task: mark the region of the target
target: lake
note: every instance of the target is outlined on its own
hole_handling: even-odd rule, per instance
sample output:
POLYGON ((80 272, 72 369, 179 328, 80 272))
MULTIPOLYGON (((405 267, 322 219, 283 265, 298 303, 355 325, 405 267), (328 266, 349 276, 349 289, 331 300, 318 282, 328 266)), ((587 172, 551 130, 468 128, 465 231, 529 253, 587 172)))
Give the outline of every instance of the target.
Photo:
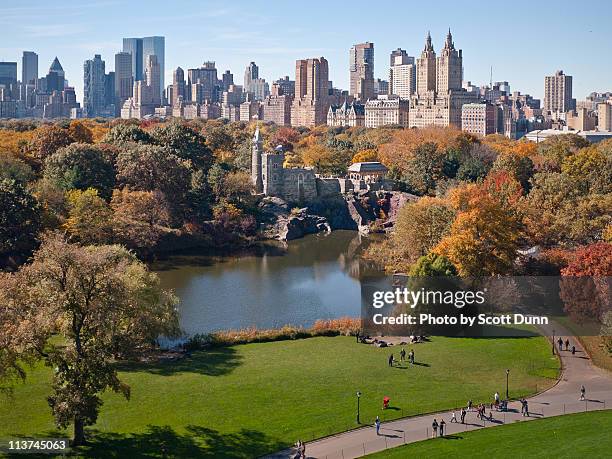
POLYGON ((364 279, 380 278, 382 274, 361 260, 360 255, 371 240, 352 231, 335 231, 313 235, 286 243, 276 242, 265 243, 246 254, 227 256, 201 256, 195 255, 175 256, 151 266, 159 274, 163 288, 173 289, 180 299, 180 319, 183 330, 189 334, 250 327, 273 328, 288 324, 309 327, 318 319, 336 318, 345 316, 360 317, 364 279))

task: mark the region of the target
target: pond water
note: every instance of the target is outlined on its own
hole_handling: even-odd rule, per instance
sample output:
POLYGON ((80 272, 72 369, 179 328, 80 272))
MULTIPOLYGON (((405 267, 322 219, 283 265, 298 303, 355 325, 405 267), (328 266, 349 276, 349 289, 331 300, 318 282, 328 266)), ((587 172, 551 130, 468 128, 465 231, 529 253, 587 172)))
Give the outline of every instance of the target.
POLYGON ((382 274, 360 260, 360 255, 371 240, 351 231, 335 231, 328 234, 311 235, 288 243, 267 243, 246 254, 223 257, 190 255, 172 257, 151 267, 159 274, 163 288, 173 289, 181 300, 179 308, 182 328, 188 334, 211 332, 216 330, 245 328, 252 326, 263 328, 279 327, 287 324, 310 327, 317 319, 337 318, 345 316, 360 317, 364 279, 378 279, 382 274))

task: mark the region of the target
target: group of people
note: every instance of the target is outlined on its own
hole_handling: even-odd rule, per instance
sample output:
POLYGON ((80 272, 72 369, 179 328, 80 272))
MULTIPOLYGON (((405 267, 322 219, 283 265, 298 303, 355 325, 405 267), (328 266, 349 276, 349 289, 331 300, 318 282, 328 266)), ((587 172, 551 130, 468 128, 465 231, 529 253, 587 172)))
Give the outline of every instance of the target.
MULTIPOLYGON (((415 354, 413 349, 412 348, 408 354, 408 361, 411 365, 415 363, 415 354)), ((406 352, 405 348, 402 348, 400 352, 400 363, 406 361, 406 352)), ((394 357, 393 353, 389 355, 388 362, 389 367, 395 366, 394 365, 396 361, 394 357)))
POLYGON ((432 423, 432 438, 434 438, 438 436, 438 431, 440 437, 444 437, 446 424, 443 418, 439 423, 438 423, 434 417, 434 419, 432 423))
MULTIPOLYGON (((559 351, 563 351, 563 345, 565 344, 565 351, 569 351, 570 342, 568 338, 566 338, 565 343, 563 340, 560 336, 558 340, 559 351)), ((572 345, 571 349, 572 355, 575 355, 576 351, 575 345, 572 345)))

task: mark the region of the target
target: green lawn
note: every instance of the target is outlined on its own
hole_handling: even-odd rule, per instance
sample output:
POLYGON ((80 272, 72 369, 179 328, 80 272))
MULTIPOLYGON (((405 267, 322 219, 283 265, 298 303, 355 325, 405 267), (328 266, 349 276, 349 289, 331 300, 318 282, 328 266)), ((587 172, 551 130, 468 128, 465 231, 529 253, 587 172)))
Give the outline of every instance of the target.
MULTIPOLYGON (((393 351, 355 343, 352 337, 335 337, 243 345, 196 353, 191 358, 173 363, 132 366, 121 371, 121 378, 132 386, 132 397, 129 402, 114 394, 105 394, 104 401, 88 455, 99 457, 150 455, 159 457, 162 442, 171 455, 198 457, 249 457, 278 449, 301 438, 306 440, 355 427, 356 391, 361 391, 361 422, 371 422, 377 414, 386 419, 461 406, 470 398, 476 402, 490 400, 495 391, 505 392, 506 368, 510 369, 510 396, 519 397, 553 384, 558 372, 558 361, 550 355, 550 346, 543 337, 490 339, 446 338, 436 337, 430 342, 414 346, 417 364, 408 368, 387 368, 387 356, 393 351), (381 412, 382 396, 390 396, 392 409, 381 412)), ((44 435, 53 432, 53 423, 45 398, 49 391, 50 370, 39 365, 29 373, 26 384, 17 386, 12 400, 0 401, 0 438, 16 435, 44 435)), ((396 358, 400 349, 394 348, 396 358)))
POLYGON ((446 438, 423 441, 391 449, 367 456, 369 458, 391 459, 408 457, 429 458, 467 457, 474 458, 548 458, 609 457, 612 446, 612 411, 599 411, 568 415, 512 424, 453 435, 446 438))

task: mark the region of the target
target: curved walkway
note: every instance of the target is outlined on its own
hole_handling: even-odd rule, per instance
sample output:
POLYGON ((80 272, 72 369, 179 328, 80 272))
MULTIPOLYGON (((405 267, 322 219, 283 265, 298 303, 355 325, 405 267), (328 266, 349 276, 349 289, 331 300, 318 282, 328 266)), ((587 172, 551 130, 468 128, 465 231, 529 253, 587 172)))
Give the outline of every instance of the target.
MULTIPOLYGON (((426 439, 431 436, 431 424, 434 418, 447 421, 445 435, 450 436, 463 432, 510 423, 572 413, 612 408, 612 374, 592 365, 581 344, 563 327, 557 324, 539 327, 550 336, 553 328, 557 331, 555 341, 560 336, 564 339, 569 338, 572 344, 576 346, 576 354, 572 355, 570 351, 560 352, 563 369, 557 385, 528 399, 529 417, 522 417, 519 401, 510 402, 508 413, 493 411, 493 421, 477 419, 475 410, 467 413, 465 424, 450 422, 452 411, 400 419, 381 424, 380 435, 377 435, 374 426, 369 426, 341 433, 310 442, 306 444, 306 454, 308 458, 346 459, 359 457, 389 448, 426 439), (586 401, 579 401, 581 384, 586 387, 586 401)), ((281 452, 266 456, 266 458, 292 458, 295 453, 293 449, 288 449, 281 452)))

